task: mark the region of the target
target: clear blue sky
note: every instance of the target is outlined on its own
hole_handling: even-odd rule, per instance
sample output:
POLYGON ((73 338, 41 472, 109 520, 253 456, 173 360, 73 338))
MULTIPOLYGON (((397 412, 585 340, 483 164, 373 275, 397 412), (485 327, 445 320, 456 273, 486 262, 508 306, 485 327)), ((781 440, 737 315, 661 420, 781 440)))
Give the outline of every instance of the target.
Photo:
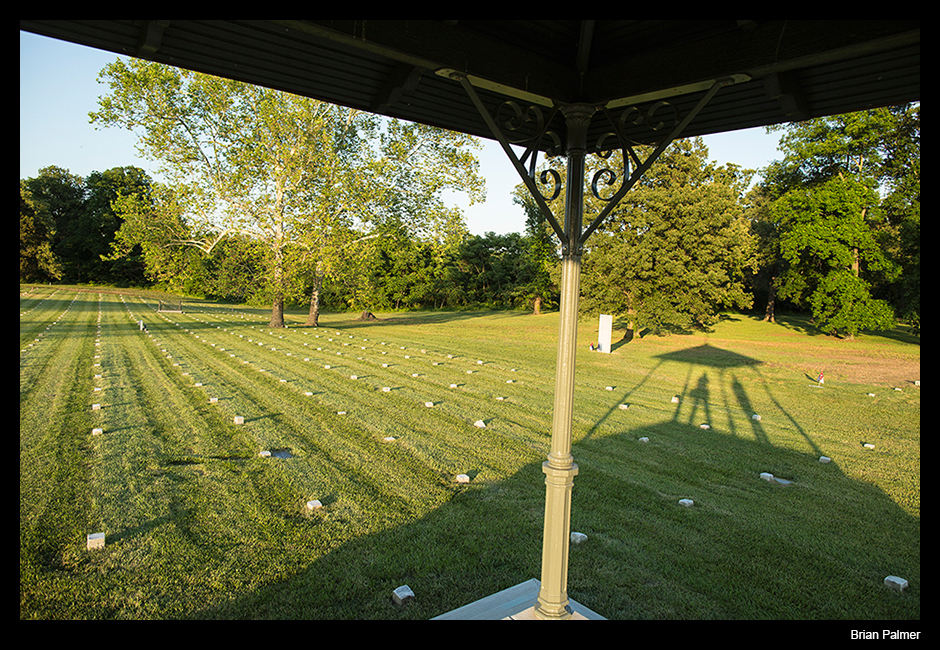
MULTIPOLYGON (((97 110, 97 99, 106 89, 95 80, 99 71, 118 57, 114 54, 20 31, 20 178, 35 177, 41 168, 54 165, 81 176, 119 166, 137 165, 156 177, 156 166, 137 157, 136 138, 131 132, 118 129, 97 130, 88 122, 88 113, 97 110)), ((466 207, 466 202, 455 196, 452 204, 464 207, 469 229, 473 234, 524 232, 524 217, 520 208, 512 203, 511 192, 520 181, 514 169, 497 143, 484 139, 485 147, 480 153, 481 169, 487 184, 487 200, 485 204, 466 207)), ((760 169, 779 156, 777 149, 779 134, 766 134, 763 129, 749 129, 704 138, 711 159, 720 164, 734 163, 746 168, 760 169)))

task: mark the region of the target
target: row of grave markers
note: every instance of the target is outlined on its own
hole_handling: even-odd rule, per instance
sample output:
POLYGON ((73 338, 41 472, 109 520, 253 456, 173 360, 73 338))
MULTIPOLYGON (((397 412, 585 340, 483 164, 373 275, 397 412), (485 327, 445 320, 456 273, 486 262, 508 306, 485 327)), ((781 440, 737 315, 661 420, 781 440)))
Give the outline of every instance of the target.
MULTIPOLYGON (((88 549, 103 548, 105 541, 105 535, 103 532, 88 534, 87 545, 88 549)), ((392 599, 401 604, 414 597, 413 593, 407 585, 396 590, 392 599)), ((889 576, 885 578, 885 585, 902 592, 908 585, 907 581, 896 576, 889 576)), ((783 485, 789 485, 791 481, 777 477, 768 472, 763 472, 758 476, 763 480, 783 485)), ((606 324, 607 328, 606 333, 606 351, 604 347, 605 340, 602 336, 599 340, 599 350, 610 352, 609 344, 610 332, 609 321, 606 324)), ((323 506, 319 500, 313 499, 306 502, 307 509, 312 511, 321 509, 323 506)), ((582 533, 571 532, 571 542, 577 544, 586 540, 587 536, 582 533)), ((101 318, 100 305, 100 293, 99 296, 99 308, 96 343, 96 347, 100 346, 100 322, 101 318)), ((694 505, 694 500, 687 498, 678 500, 678 504, 683 507, 690 508, 694 505)), ((465 474, 458 474, 455 478, 457 483, 465 484, 470 482, 470 477, 465 474)), ((234 416, 234 424, 244 424, 244 416, 234 416)), ((831 458, 822 455, 819 459, 819 463, 827 463, 831 462, 831 458)), ((487 427, 483 420, 477 420, 473 425, 482 428, 487 427)), ((638 439, 641 443, 649 443, 649 438, 644 436, 638 439)), ((167 317, 160 314, 165 320, 182 328, 182 325, 169 320, 167 317)), ((761 420, 761 416, 756 413, 752 415, 752 419, 757 420, 761 420)), ((263 456, 270 456, 271 452, 266 450, 259 453, 263 456)), ((628 410, 629 405, 622 404, 618 406, 622 410, 628 410)), ((601 333, 603 336, 605 323, 602 316, 601 329, 601 333)), ((145 330, 143 319, 138 322, 141 330, 145 330)), ((679 403, 679 396, 674 396, 671 401, 674 403, 679 403)), ((424 405, 429 408, 434 406, 433 402, 427 401, 424 405)), ((101 428, 97 428, 93 430, 93 434, 99 434, 102 432, 101 428)), ((709 429, 710 425, 706 423, 700 425, 702 429, 709 429)), ((868 443, 864 443, 866 448, 874 449, 874 445, 868 443)), ((387 437, 383 439, 387 442, 395 441, 393 437, 387 437)), ((382 392, 390 392, 390 387, 382 387, 382 392)), ((100 409, 100 404, 95 404, 91 407, 95 410, 100 409)), ((213 397, 209 399, 211 403, 217 403, 217 398, 213 397)), ((356 374, 349 377, 354 381, 358 378, 356 374)), ((609 391, 613 390, 613 386, 608 386, 604 388, 609 391)), ((101 379, 101 374, 96 374, 95 379, 101 379)), ((456 388, 457 384, 451 383, 449 387, 456 388)), ((220 326, 215 326, 224 331, 229 331, 220 326)), ((330 364, 325 364, 325 369, 330 369, 330 364)), ((481 360, 476 363, 482 366, 484 362, 481 360)), ((389 363, 383 363, 382 367, 388 367, 389 363)), ((413 373, 411 377, 418 377, 418 373, 413 373)), ((201 382, 196 382, 195 386, 201 386, 201 382)), ((328 342, 333 342, 333 339, 328 337, 328 342)), ((216 347, 216 343, 211 343, 211 347, 216 347)), ((406 359, 410 359, 410 355, 404 355, 406 359)), ((345 411, 339 411, 338 414, 345 414, 345 411)), ((317 350, 322 352, 322 347, 318 347, 317 350)), ((167 349, 160 348, 165 354, 167 349)), ((100 367, 100 362, 96 362, 95 365, 100 367)), ((191 332, 198 340, 199 336, 191 332)), ((348 342, 344 342, 344 347, 348 346, 348 342)), ((270 351, 276 351, 276 348, 272 347, 270 351)), ((472 374, 473 370, 468 370, 467 373, 472 374)), ((259 341, 258 346, 265 345, 259 341)), ((454 355, 446 355, 452 359, 454 355)), ((514 383, 511 379, 506 383, 514 383)), ((337 336, 343 335, 337 331, 337 336)), ((167 358, 173 358, 168 353, 167 358)), ((311 394, 308 390, 305 394, 309 395, 311 394)), ((363 346, 359 346, 364 350, 367 349, 363 346)), ((101 358, 96 354, 95 359, 101 358)), ((268 335, 275 335, 271 331, 268 335)), ((225 352, 224 347, 219 350, 225 352)), ((230 356, 234 357, 234 353, 230 353, 230 356)), ((280 382, 287 382, 283 378, 280 382)), ((243 334, 238 336, 243 339, 243 334)), ((426 354, 426 349, 421 351, 426 354)), ((433 363, 438 366, 438 361, 433 363)), ((915 385, 920 385, 918 380, 915 385)), ((129 314, 131 309, 127 307, 129 314)), ((387 345, 383 341, 381 345, 387 345)), ((405 346, 399 346, 404 350, 405 346)), ((97 386, 96 391, 101 390, 97 386)), ((123 294, 120 299, 124 300, 123 294)), ((247 341, 253 342, 252 338, 247 341)), ((201 321, 209 324, 208 321, 201 321)), ((870 392, 869 396, 874 396, 870 392)), ((188 332, 190 330, 183 328, 188 332)), ((307 357, 305 361, 310 360, 307 357)), ((320 337, 319 333, 316 338, 320 337)), ((290 352, 287 356, 291 356, 290 352)), ((249 363, 245 361, 242 363, 249 363)))

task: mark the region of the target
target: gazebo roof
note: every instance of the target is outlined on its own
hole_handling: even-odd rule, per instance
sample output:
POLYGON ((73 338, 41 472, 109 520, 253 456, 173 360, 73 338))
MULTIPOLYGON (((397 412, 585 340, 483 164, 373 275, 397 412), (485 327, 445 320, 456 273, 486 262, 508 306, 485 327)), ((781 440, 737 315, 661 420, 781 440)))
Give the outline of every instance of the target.
MULTIPOLYGON (((450 71, 466 74, 490 112, 507 99, 546 110, 554 104, 584 102, 618 111, 621 107, 667 101, 684 115, 716 80, 730 77, 735 84, 722 89, 683 132, 683 137, 730 131, 920 100, 920 21, 862 20, 831 21, 637 20, 179 20, 21 20, 23 30, 118 53, 248 82, 384 115, 490 138, 494 135, 450 71)), ((623 134, 639 142, 655 140, 648 129, 626 122, 623 134)), ((611 127, 603 120, 594 120, 588 138, 590 144, 611 127)), ((539 148, 548 149, 553 142, 546 136, 539 148)), ((556 132, 563 133, 565 123, 560 119, 556 132)))

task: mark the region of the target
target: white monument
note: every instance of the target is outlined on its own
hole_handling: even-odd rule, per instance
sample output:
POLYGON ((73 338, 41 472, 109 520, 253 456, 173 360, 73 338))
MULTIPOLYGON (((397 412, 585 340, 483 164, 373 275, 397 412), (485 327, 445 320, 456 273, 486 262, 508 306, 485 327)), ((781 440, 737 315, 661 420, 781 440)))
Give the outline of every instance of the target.
POLYGON ((612 316, 601 314, 599 318, 598 349, 600 352, 607 353, 611 353, 612 316))

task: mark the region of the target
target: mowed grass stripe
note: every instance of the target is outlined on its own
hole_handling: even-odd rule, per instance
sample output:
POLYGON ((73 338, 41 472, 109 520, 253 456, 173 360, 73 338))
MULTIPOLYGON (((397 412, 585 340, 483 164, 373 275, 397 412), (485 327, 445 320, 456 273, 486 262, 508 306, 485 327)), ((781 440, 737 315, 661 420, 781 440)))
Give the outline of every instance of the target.
MULTIPOLYGON (((312 389, 318 399, 339 410, 344 410, 355 419, 357 411, 365 410, 352 405, 361 405, 370 411, 380 411, 383 425, 375 434, 388 432, 387 427, 401 425, 401 430, 409 431, 422 427, 429 417, 440 416, 441 411, 453 413, 452 405, 479 404, 479 395, 468 394, 466 390, 449 390, 449 384, 427 376, 434 370, 430 363, 421 358, 409 360, 373 356, 369 359, 360 360, 353 357, 371 354, 368 350, 363 352, 359 346, 344 351, 343 356, 335 359, 329 350, 318 351, 298 344, 297 339, 303 339, 302 333, 291 331, 294 341, 279 340, 276 352, 264 347, 261 352, 254 352, 249 343, 244 352, 239 350, 238 359, 250 358, 252 363, 269 371, 264 374, 287 379, 287 383, 301 391, 312 389), (422 411, 425 401, 435 402, 434 413, 422 411), (382 368, 378 359, 387 360, 391 368, 382 368), (321 364, 325 361, 331 361, 331 369, 327 372, 321 364), (419 370, 419 378, 412 378, 408 370, 419 370), (390 386, 390 393, 381 393, 381 386, 390 386), (348 379, 352 374, 357 374, 357 380, 348 379), (301 361, 308 354, 311 362, 301 361), (286 356, 286 350, 291 350, 291 357, 286 356)), ((454 414, 450 425, 461 427, 481 418, 490 419, 488 412, 502 405, 493 399, 494 406, 480 409, 465 408, 466 413, 454 414)), ((226 353, 234 348, 226 347, 226 353)))
POLYGON ((414 509, 425 510, 429 489, 421 499, 415 499, 414 483, 427 482, 430 475, 419 465, 394 463, 389 466, 390 451, 378 441, 349 425, 348 421, 282 384, 269 373, 259 373, 256 366, 248 366, 207 349, 200 339, 194 341, 158 323, 150 329, 172 355, 194 378, 205 379, 206 391, 217 392, 220 398, 220 410, 246 417, 246 429, 256 446, 255 454, 261 449, 287 449, 298 458, 268 461, 279 467, 294 468, 295 480, 305 490, 291 497, 295 509, 304 503, 303 494, 316 493, 319 483, 322 491, 345 495, 361 502, 356 508, 385 512, 400 512, 407 517, 414 509), (311 481, 311 470, 326 477, 311 481))
POLYGON ((239 436, 220 422, 217 414, 200 403, 199 391, 181 382, 167 381, 168 370, 161 354, 139 336, 130 335, 125 327, 114 334, 114 370, 109 375, 109 393, 122 386, 123 409, 105 409, 113 419, 100 439, 98 479, 88 486, 97 496, 109 542, 106 552, 96 556, 96 571, 109 571, 108 586, 120 593, 120 576, 145 571, 152 577, 145 596, 120 600, 120 612, 104 614, 97 598, 109 600, 99 581, 88 594, 78 589, 73 596, 79 600, 89 599, 87 615, 115 617, 162 616, 179 610, 193 611, 232 588, 241 589, 261 575, 273 580, 282 574, 262 566, 265 545, 279 547, 298 542, 297 533, 285 534, 284 519, 270 489, 276 483, 260 460, 230 458, 239 436), (181 577, 178 565, 190 563, 181 577), (191 465, 187 460, 202 459, 191 465))
POLYGON ((551 396, 544 382, 523 384, 522 374, 499 368, 491 361, 481 366, 465 360, 446 359, 444 354, 424 353, 410 345, 404 351, 398 346, 382 346, 378 340, 361 336, 350 340, 347 334, 337 334, 334 328, 318 330, 278 332, 276 340, 271 333, 256 330, 240 341, 246 342, 252 337, 265 339, 257 352, 248 347, 244 354, 276 375, 298 385, 322 379, 328 383, 328 390, 317 396, 322 402, 330 404, 338 410, 348 410, 352 420, 364 408, 352 409, 349 404, 361 404, 369 411, 382 411, 391 404, 391 417, 380 417, 382 424, 375 434, 398 435, 427 427, 425 423, 444 413, 451 416, 444 429, 434 426, 436 435, 454 429, 464 431, 467 424, 480 420, 510 422, 514 431, 523 432, 527 444, 534 444, 536 439, 547 449, 546 417, 550 418, 551 396), (434 403, 433 413, 421 411, 426 400, 434 403), (378 394, 384 385, 391 389, 388 394, 378 394), (323 363, 330 363, 330 371, 323 373, 323 363), (412 414, 412 418, 401 421, 404 414, 412 414), (311 358, 310 362, 299 363, 301 358, 311 358), (505 402, 496 401, 497 396, 506 397, 505 402), (452 382, 458 384, 456 389, 448 388, 452 382), (349 375, 356 375, 358 380, 349 380, 349 375), (438 358, 438 367, 431 363, 438 358), (513 377, 514 384, 506 384, 513 377))
POLYGON ((96 311, 78 306, 70 310, 56 326, 56 333, 43 341, 43 355, 31 356, 25 371, 21 373, 20 428, 20 533, 21 567, 31 570, 60 566, 65 562, 66 549, 84 539, 89 499, 85 489, 89 468, 88 456, 91 425, 88 408, 88 397, 92 384, 92 356, 96 311))
MULTIPOLYGON (((554 357, 553 318, 415 314, 371 326, 329 314, 318 332, 302 327, 276 332, 226 313, 156 314, 148 303, 127 298, 134 316, 146 319, 152 338, 116 318, 113 340, 125 348, 114 363, 129 367, 126 397, 135 439, 120 442, 112 455, 137 474, 129 501, 137 511, 102 552, 79 554, 69 566, 26 585, 25 610, 39 617, 163 618, 188 617, 427 618, 538 574, 544 488, 540 466, 549 448, 554 357), (390 589, 407 582, 420 594, 417 606, 399 610, 388 601, 390 589), (290 448, 292 458, 258 458, 260 448, 290 448), (453 484, 456 472, 472 475, 470 486, 453 484), (505 373, 514 366, 519 382, 504 386, 505 373), (309 512, 303 503, 318 497, 325 507, 309 512), (245 426, 231 423, 235 413, 247 416, 245 426)), ((581 471, 573 491, 572 529, 588 533, 589 542, 571 547, 569 594, 612 618, 916 618, 919 611, 919 489, 908 473, 919 465, 918 393, 862 388, 835 379, 820 392, 791 364, 764 362, 786 355, 727 342, 704 350, 699 336, 638 340, 608 356, 579 349, 573 453, 581 471), (899 597, 880 584, 887 572, 908 577, 914 586, 899 597), (738 368, 725 364, 735 350, 759 362, 738 368), (795 481, 788 488, 760 480, 761 470, 795 481), (875 451, 861 448, 860 437, 877 435, 875 451), (676 504, 682 496, 696 500, 693 509, 676 504), (828 466, 817 462, 822 451, 835 458, 828 466)), ((813 342, 828 353, 851 346, 813 342)), ((119 414, 119 404, 108 404, 100 415, 119 414)))

